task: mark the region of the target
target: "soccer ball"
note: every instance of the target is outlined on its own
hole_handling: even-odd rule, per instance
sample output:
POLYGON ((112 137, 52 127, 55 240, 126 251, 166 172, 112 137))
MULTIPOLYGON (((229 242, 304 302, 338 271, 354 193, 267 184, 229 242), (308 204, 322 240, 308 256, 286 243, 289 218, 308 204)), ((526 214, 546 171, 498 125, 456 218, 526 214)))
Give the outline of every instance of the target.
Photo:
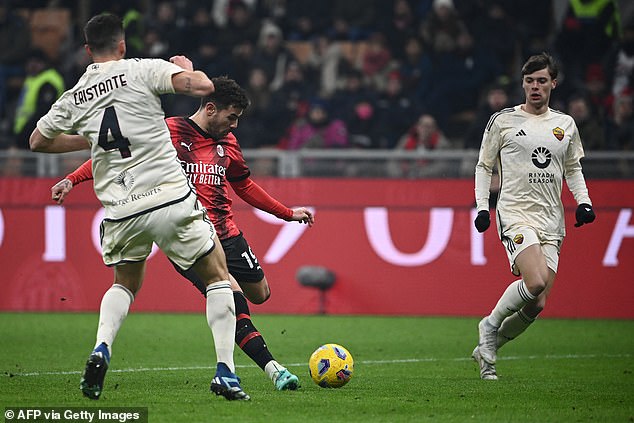
POLYGON ((331 343, 323 345, 313 352, 309 360, 309 372, 312 379, 315 383, 321 387, 328 388, 338 388, 344 386, 352 377, 354 364, 353 359, 348 350, 340 345, 331 343))

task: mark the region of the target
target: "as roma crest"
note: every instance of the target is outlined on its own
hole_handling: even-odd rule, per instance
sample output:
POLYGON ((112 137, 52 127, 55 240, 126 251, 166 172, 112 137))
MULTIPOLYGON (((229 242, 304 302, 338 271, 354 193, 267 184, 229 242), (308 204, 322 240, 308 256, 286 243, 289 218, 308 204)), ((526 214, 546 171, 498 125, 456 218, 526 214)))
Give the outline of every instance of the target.
POLYGON ((514 243, 518 244, 522 244, 524 240, 524 238, 523 234, 517 234, 513 239, 514 243))
POLYGON ((557 127, 552 130, 554 136, 560 141, 564 138, 564 131, 562 128, 558 127, 557 127))

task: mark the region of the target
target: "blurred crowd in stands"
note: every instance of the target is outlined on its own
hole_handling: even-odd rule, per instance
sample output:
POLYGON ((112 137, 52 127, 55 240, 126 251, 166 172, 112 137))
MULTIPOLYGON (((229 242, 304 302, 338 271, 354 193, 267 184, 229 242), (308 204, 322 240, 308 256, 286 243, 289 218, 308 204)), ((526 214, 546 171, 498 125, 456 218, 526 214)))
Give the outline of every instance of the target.
MULTIPOLYGON (((90 61, 83 47, 82 26, 91 15, 107 10, 122 16, 126 27, 128 57, 168 57, 182 53, 209 76, 228 75, 246 88, 252 103, 239 122, 236 135, 244 149, 275 148, 292 150, 308 148, 335 148, 428 150, 454 148, 478 149, 486 122, 494 111, 523 102, 519 68, 529 55, 547 50, 558 59, 561 69, 558 88, 553 93, 551 107, 570 113, 577 121, 586 150, 621 150, 634 148, 634 119, 632 115, 634 52, 634 2, 622 0, 199 0, 22 1, 0 0, 0 148, 28 149, 28 137, 38 119, 63 91, 73 86, 90 61)), ((163 96, 166 115, 190 115, 198 108, 198 100, 181 96, 163 96)))

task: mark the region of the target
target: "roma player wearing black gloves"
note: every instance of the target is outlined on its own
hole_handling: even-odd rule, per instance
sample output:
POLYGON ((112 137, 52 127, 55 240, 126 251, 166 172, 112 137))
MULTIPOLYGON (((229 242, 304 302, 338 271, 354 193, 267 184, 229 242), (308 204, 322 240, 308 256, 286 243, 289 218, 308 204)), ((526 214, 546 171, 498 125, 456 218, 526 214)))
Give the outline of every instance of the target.
POLYGON ((592 223, 596 217, 593 209, 590 204, 582 203, 577 207, 576 214, 576 220, 575 227, 579 227, 587 223, 592 223))
POLYGON ((593 222, 595 218, 580 162, 584 154, 576 124, 570 116, 549 108, 550 93, 557 85, 558 69, 551 56, 543 53, 529 58, 522 68, 522 84, 526 98, 525 103, 493 114, 486 127, 475 172, 475 191, 478 214, 474 222, 478 232, 484 232, 490 226, 489 203, 489 190, 493 166, 497 162, 501 181, 496 210, 496 220, 498 233, 507 253, 512 273, 520 278, 509 285, 489 315, 479 322, 479 342, 472 355, 479 365, 481 379, 497 380, 495 364, 498 348, 524 332, 543 309, 557 272, 560 249, 565 235, 564 210, 561 195, 564 178, 578 205, 575 227, 593 222))
POLYGON ((476 218, 474 222, 476 229, 481 233, 485 231, 489 228, 490 224, 490 214, 488 210, 480 210, 478 213, 476 218))

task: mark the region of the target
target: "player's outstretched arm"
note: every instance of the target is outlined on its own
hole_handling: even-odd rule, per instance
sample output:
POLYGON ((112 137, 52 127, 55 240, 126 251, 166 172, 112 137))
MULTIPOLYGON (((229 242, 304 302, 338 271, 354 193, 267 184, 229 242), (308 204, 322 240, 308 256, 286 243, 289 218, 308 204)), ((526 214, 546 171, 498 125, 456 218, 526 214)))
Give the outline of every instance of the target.
POLYGON ((214 92, 214 86, 212 82, 204 72, 200 71, 194 71, 192 61, 184 56, 172 56, 169 61, 185 69, 185 71, 172 75, 172 83, 176 93, 199 97, 204 97, 214 92))
POLYGON ((63 133, 53 138, 47 138, 36 128, 32 133, 29 140, 30 149, 35 152, 56 153, 60 153, 85 150, 90 148, 90 144, 85 138, 80 135, 71 135, 63 133))
POLYGON ((58 204, 62 204, 65 198, 73 187, 74 186, 84 181, 93 179, 92 170, 92 161, 90 158, 62 180, 57 183, 51 188, 52 196, 52 200, 58 204))
POLYGON ((51 189, 51 194, 52 200, 61 205, 63 202, 66 196, 71 190, 73 186, 72 182, 69 179, 65 178, 55 184, 51 189))
POLYGON ((239 197, 252 206, 271 214, 286 221, 296 221, 307 224, 311 227, 314 223, 314 216, 311 211, 304 207, 292 209, 288 208, 272 197, 262 188, 250 178, 246 178, 243 180, 230 183, 233 189, 239 197))
POLYGON ((311 211, 304 207, 300 207, 292 209, 293 213, 292 217, 287 221, 297 221, 308 225, 312 227, 314 223, 314 216, 311 211))

